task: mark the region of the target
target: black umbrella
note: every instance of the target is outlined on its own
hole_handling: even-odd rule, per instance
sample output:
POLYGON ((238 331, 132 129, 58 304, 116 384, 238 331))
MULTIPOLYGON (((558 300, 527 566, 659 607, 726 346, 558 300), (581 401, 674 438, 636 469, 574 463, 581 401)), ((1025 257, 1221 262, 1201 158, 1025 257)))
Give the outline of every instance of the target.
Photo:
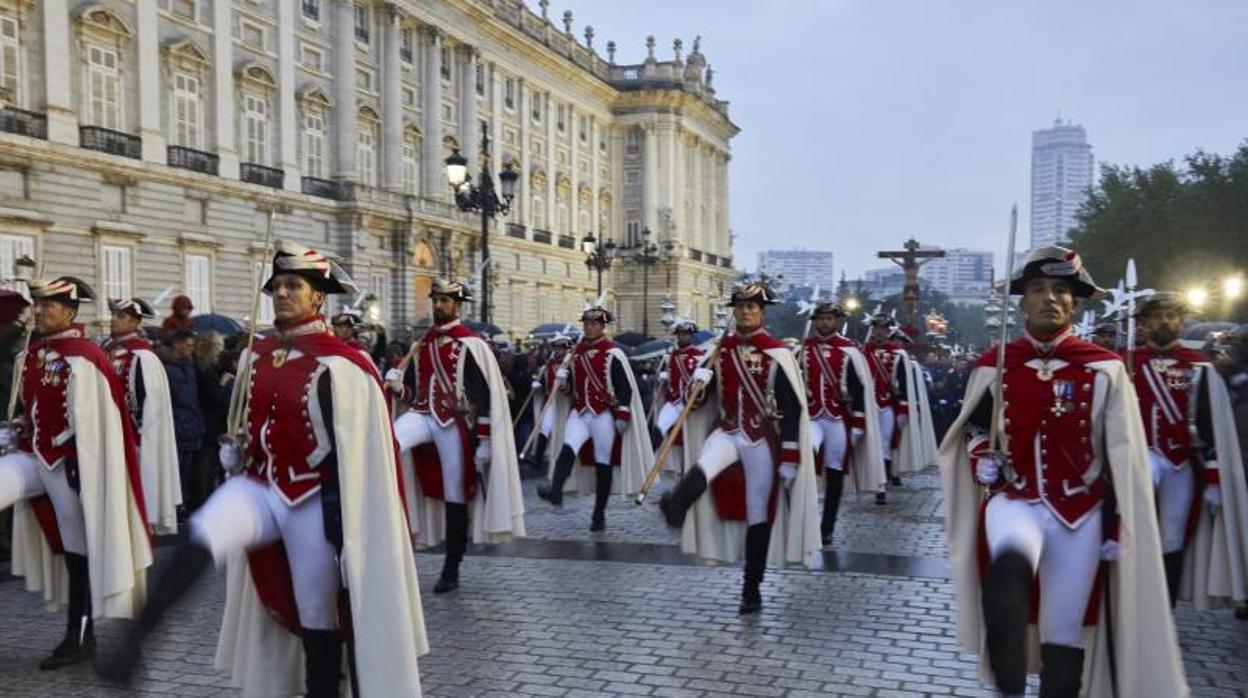
POLYGON ((464 320, 463 325, 488 340, 499 334, 504 334, 502 330, 498 326, 491 323, 484 323, 480 321, 472 320, 464 320))
POLYGON ((613 341, 618 344, 628 347, 636 347, 654 339, 639 332, 623 332, 613 337, 613 341))
POLYGON ((631 361, 644 361, 661 357, 669 351, 674 344, 673 340, 667 339, 655 339, 630 348, 625 347, 625 352, 631 361))
POLYGON ((571 326, 567 323, 544 323, 532 329, 525 338, 531 341, 538 341, 542 342, 551 340, 558 334, 564 334, 571 337, 574 340, 578 340, 582 332, 574 326, 571 326))
POLYGON ((234 336, 242 331, 242 325, 234 318, 224 315, 211 313, 198 315, 191 318, 190 327, 193 332, 198 333, 212 331, 224 337, 234 336))

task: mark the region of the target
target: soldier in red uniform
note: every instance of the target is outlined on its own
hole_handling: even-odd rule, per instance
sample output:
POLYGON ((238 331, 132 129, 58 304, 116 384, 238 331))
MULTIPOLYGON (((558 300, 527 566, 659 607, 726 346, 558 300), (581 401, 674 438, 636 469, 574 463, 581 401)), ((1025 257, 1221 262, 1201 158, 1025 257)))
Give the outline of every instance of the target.
POLYGON ((1165 608, 1160 552, 1139 415, 1125 367, 1117 355, 1074 336, 1071 325, 1078 300, 1101 294, 1075 252, 1055 246, 1034 249, 1009 284, 1009 293, 1022 296, 1020 307, 1026 319, 1025 335, 1005 345, 999 441, 991 444, 997 350, 983 354, 969 382, 962 412, 949 431, 941 451, 950 552, 959 607, 959 635, 965 647, 982 650, 999 689, 1006 695, 1023 695, 1028 669, 1028 625, 1035 624, 1040 646, 1040 695, 1051 696, 1104 695, 1186 695, 1173 624, 1165 608), (1099 574, 1102 560, 1113 561, 1113 574, 1099 574), (1085 671, 1085 651, 1094 661, 1085 671), (987 503, 982 505, 981 488, 987 488, 987 503))
MULTIPOLYGON (((444 508, 445 563, 433 592, 442 593, 459 588, 459 567, 467 548, 470 504, 483 496, 487 507, 506 503, 507 490, 488 491, 492 469, 514 478, 518 486, 514 447, 501 448, 498 439, 511 440, 509 416, 504 416, 498 434, 491 428, 495 419, 510 413, 497 361, 487 342, 460 322, 460 307, 473 299, 470 291, 460 282, 437 281, 430 290, 434 323, 415 349, 415 355, 404 373, 392 368, 385 377, 393 392, 400 393, 411 408, 396 420, 395 430, 401 450, 411 450, 415 477, 427 504, 444 508)), ((427 527, 421 527, 428 545, 440 542, 427 527)), ((478 510, 475 523, 480 523, 486 513, 478 510)))
POLYGON ((816 453, 816 465, 820 467, 825 477, 826 490, 821 525, 821 540, 825 546, 831 542, 844 487, 845 476, 850 454, 867 432, 868 413, 878 421, 877 412, 865 403, 871 396, 873 376, 859 371, 869 372, 867 361, 857 343, 841 335, 839 329, 847 314, 839 304, 827 302, 817 305, 812 314, 814 333, 803 342, 801 366, 806 382, 807 407, 811 422, 812 445, 816 453))
POLYGON ((562 505, 563 489, 577 460, 594 468, 594 486, 595 500, 590 530, 595 532, 605 530, 605 509, 615 484, 627 492, 639 486, 643 457, 650 455, 649 435, 644 425, 639 429, 633 423, 634 412, 640 412, 639 393, 627 358, 614 342, 606 336, 606 326, 613 321, 612 313, 599 305, 593 305, 582 312, 583 337, 573 348, 569 367, 557 369, 556 375, 571 398, 571 404, 564 430, 563 444, 556 461, 550 484, 538 486, 538 496, 557 506, 562 505), (621 469, 622 483, 613 483, 615 468, 621 469))
POLYGON ((1147 334, 1147 344, 1135 350, 1133 358, 1134 381, 1148 442, 1167 583, 1172 606, 1180 596, 1195 600, 1199 609, 1209 606, 1207 596, 1238 599, 1245 598, 1245 568, 1248 564, 1248 541, 1237 545, 1233 541, 1245 541, 1244 507, 1247 501, 1230 401, 1223 380, 1205 355, 1180 344, 1178 336, 1189 310, 1183 294, 1164 291, 1146 299, 1136 313, 1147 334), (1217 560, 1197 571, 1193 560, 1195 590, 1187 583, 1187 594, 1180 593, 1188 544, 1201 535, 1217 560), (1202 583, 1208 569, 1235 570, 1227 575, 1229 584, 1202 583), (1232 536, 1214 536, 1211 525, 1200 526, 1220 513, 1232 536), (1230 548, 1210 542, 1228 540, 1230 548))
POLYGON ((426 644, 412 553, 400 498, 395 446, 379 375, 361 354, 334 336, 320 311, 328 294, 354 292, 354 284, 336 265, 315 251, 279 241, 264 291, 273 297, 276 334, 256 339, 252 352, 240 358, 240 381, 250 376, 250 399, 241 405, 243 438, 222 440, 220 462, 232 474, 189 519, 190 536, 153 585, 145 608, 117 652, 97 668, 107 678, 128 682, 137 666, 139 645, 212 560, 229 563, 227 603, 217 652, 246 694, 263 689, 276 695, 338 696, 345 639, 359 695, 420 695, 416 659, 426 644))
POLYGON ((703 444, 690 444, 699 454, 697 462, 671 491, 661 497, 660 508, 671 527, 686 527, 686 537, 698 540, 692 551, 707 559, 731 561, 739 558, 735 549, 741 537, 728 544, 728 532, 744 523, 744 574, 739 614, 755 614, 762 608, 761 587, 769 549, 774 546, 780 562, 801 562, 818 547, 813 461, 802 381, 796 360, 783 342, 772 337, 764 327, 764 308, 777 302, 771 290, 760 284, 750 284, 733 292, 730 300, 737 322, 735 331, 723 338, 716 365, 697 369, 691 379, 706 384, 717 396, 718 422, 703 444), (686 523, 686 514, 700 500, 710 485, 714 504, 686 523), (773 522, 777 530, 773 544, 773 522))
POLYGON ((372 361, 370 346, 359 338, 358 333, 361 322, 360 316, 348 307, 342 312, 334 316, 332 320, 332 328, 334 335, 372 361))
POLYGON ((127 405, 135 427, 144 498, 150 524, 156 533, 169 534, 177 532, 177 509, 182 504, 180 471, 190 466, 179 461, 171 398, 165 369, 141 327, 142 320, 156 318, 156 311, 148 302, 140 298, 108 300, 112 316, 109 336, 101 346, 126 390, 127 405))
MULTIPOLYGON (((880 414, 881 436, 885 467, 889 485, 898 486, 903 483, 895 471, 892 454, 897 446, 901 427, 899 422, 907 419, 909 407, 906 400, 908 379, 902 359, 897 352, 904 351, 894 336, 896 321, 891 315, 878 313, 870 320, 870 337, 864 348, 873 374, 875 397, 880 414)), ((876 496, 877 504, 886 504, 886 493, 882 485, 876 496)))
MULTIPOLYGON (((692 320, 680 319, 672 326, 677 343, 664 359, 659 371, 658 380, 665 386, 662 395, 655 398, 663 401, 655 421, 659 433, 665 437, 685 407, 685 400, 691 380, 692 374, 702 360, 704 352, 693 343, 693 338, 698 330, 697 325, 692 320)), ((683 451, 683 434, 677 436, 667 462, 681 464, 679 470, 683 474, 686 455, 683 451)))
POLYGON ((557 420, 561 418, 555 404, 547 405, 548 401, 557 399, 556 391, 557 379, 556 374, 563 365, 565 359, 573 344, 573 337, 560 333, 550 340, 551 352, 532 382, 531 389, 539 392, 541 399, 534 398, 533 405, 534 414, 540 417, 541 421, 537 426, 539 430, 534 451, 537 455, 539 472, 545 473, 547 469, 547 454, 549 447, 549 441, 555 429, 557 420))
POLYGON ((37 339, 24 354, 19 413, 27 415, 0 430, 0 511, 14 506, 12 572, 27 577, 27 589, 41 590, 46 600, 67 606, 66 637, 40 665, 43 670, 57 669, 89 659, 95 652, 94 617, 131 617, 141 593, 143 578, 151 560, 134 437, 123 388, 102 350, 87 337, 84 326, 75 322, 80 304, 97 300, 89 285, 71 276, 30 283, 37 339), (67 585, 57 563, 48 558, 63 555, 67 585))

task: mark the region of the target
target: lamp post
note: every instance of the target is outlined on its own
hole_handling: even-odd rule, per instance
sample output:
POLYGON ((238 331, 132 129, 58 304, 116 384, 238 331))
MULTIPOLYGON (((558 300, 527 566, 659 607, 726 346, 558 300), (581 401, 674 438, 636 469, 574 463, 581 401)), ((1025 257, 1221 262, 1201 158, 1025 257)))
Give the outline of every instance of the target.
POLYGON ((649 269, 661 261, 665 261, 667 255, 675 246, 670 240, 657 244, 650 241, 651 231, 647 228, 641 231, 641 242, 636 245, 623 248, 632 252, 629 259, 643 268, 643 285, 642 334, 648 337, 648 275, 649 269))
POLYGON ((603 291, 603 272, 611 267, 617 248, 615 242, 609 240, 600 246, 591 231, 582 239, 582 249, 586 255, 585 264, 589 269, 597 271, 597 297, 601 299, 603 291))
POLYGON ((447 179, 454 192, 456 204, 462 212, 480 211, 481 249, 482 253, 480 319, 484 323, 490 322, 490 288, 488 280, 489 255, 488 238, 490 221, 497 216, 506 214, 514 198, 516 182, 519 176, 509 162, 498 176, 501 191, 496 191, 490 168, 490 141, 487 129, 483 127, 481 140, 482 152, 482 165, 476 186, 472 184, 465 157, 456 149, 445 161, 447 179))

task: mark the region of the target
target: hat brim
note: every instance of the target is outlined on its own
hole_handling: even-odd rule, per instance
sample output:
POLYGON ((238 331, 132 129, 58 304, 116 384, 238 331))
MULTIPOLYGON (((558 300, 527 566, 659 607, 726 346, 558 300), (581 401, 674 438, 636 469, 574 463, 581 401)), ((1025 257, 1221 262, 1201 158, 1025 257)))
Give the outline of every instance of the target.
POLYGON ((1022 296, 1027 282, 1034 279, 1045 278, 1053 278, 1068 281, 1072 288, 1072 294, 1075 298, 1097 300, 1108 295, 1105 290, 1076 277, 1065 276, 1061 277, 1055 277, 1039 275, 1028 275, 1010 281, 1008 292, 1013 296, 1022 296))
POLYGON ((332 276, 327 278, 324 273, 316 270, 282 270, 268 278, 262 288, 264 293, 272 296, 275 279, 279 276, 287 274, 299 276, 309 283, 313 289, 328 294, 343 294, 356 292, 354 286, 348 287, 332 276))

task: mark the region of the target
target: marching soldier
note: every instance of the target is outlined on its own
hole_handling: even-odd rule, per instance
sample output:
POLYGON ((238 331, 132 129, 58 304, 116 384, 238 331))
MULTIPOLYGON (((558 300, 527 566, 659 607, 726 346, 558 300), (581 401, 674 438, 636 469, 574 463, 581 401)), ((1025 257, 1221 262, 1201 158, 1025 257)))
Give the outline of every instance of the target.
POLYGON ((340 313, 334 316, 332 320, 332 331, 335 336, 366 357, 372 362, 371 347, 359 338, 358 333, 361 322, 360 316, 347 307, 340 313))
POLYGON ((825 476, 825 496, 821 524, 821 539, 824 546, 831 543, 845 482, 846 471, 852 472, 851 491, 875 492, 886 481, 880 438, 879 413, 874 394, 874 381, 865 355, 856 343, 840 334, 839 329, 847 314, 839 304, 826 302, 816 306, 812 314, 814 333, 803 342, 801 366, 806 385, 806 397, 816 469, 825 476))
POLYGON ((1026 334, 1005 344, 1002 364, 995 348, 980 358, 968 384, 963 409, 947 435, 940 451, 951 562, 958 606, 959 637, 966 650, 980 652, 1001 693, 1022 696, 1028 671, 1039 669, 1042 696, 1187 696, 1173 620, 1165 607, 1165 588, 1144 435, 1129 377, 1119 356, 1074 336, 1071 327, 1077 301, 1101 294, 1074 251, 1058 247, 1034 248, 1008 285, 1008 293, 1020 296, 1026 334), (1038 635, 1039 652, 1028 653, 1028 636, 1038 635), (994 404, 995 382, 1000 371, 1001 405, 994 404), (1028 656, 1040 658, 1039 668, 1028 663, 1028 656))
MULTIPOLYGON (((672 326, 677 343, 664 358, 657 377, 663 386, 662 394, 654 396, 662 401, 655 422, 659 433, 665 438, 685 407, 685 399, 693 372, 702 360, 705 353, 692 342, 698 330, 696 323, 690 320, 680 319, 672 326)), ((679 463, 678 470, 682 475, 686 468, 686 461, 694 455, 685 453, 682 447, 684 433, 677 436, 668 459, 668 463, 679 463)))
MULTIPOLYGON (((569 367, 557 369, 556 376, 571 399, 571 406, 563 431, 564 435, 550 483, 538 487, 537 494, 555 506, 561 506, 565 487, 577 462, 593 468, 595 501, 590 530, 594 532, 605 530, 605 510, 612 491, 630 495, 639 489, 644 473, 644 463, 652 457, 650 437, 645 425, 634 425, 634 416, 644 417, 639 391, 628 360, 621 349, 606 335, 606 326, 613 321, 613 315, 598 302, 582 312, 583 337, 573 348, 569 367), (618 467, 620 476, 613 477, 618 467)), ((588 490, 586 478, 578 477, 581 492, 588 490)))
POLYGON ((161 361, 152 350, 152 344, 142 332, 141 322, 157 317, 155 309, 146 301, 140 298, 110 299, 108 303, 112 313, 109 338, 101 345, 113 368, 126 390, 126 403, 135 427, 144 500, 150 524, 156 534, 170 534, 177 532, 177 509, 182 503, 179 455, 173 419, 172 403, 165 369, 161 361))
POLYGON ((894 433, 894 474, 919 472, 936 461, 937 448, 928 391, 928 375, 906 347, 913 341, 901 328, 894 327, 889 345, 888 358, 894 362, 895 388, 898 398, 895 402, 897 411, 894 433))
POLYGON ((96 617, 131 618, 141 597, 146 569, 152 562, 134 432, 127 411, 125 391, 102 349, 89 339, 84 326, 76 322, 80 304, 97 300, 92 288, 76 277, 64 276, 30 283, 34 321, 39 337, 24 354, 20 395, 23 417, 0 430, 0 510, 14 506, 12 573, 26 578, 26 589, 41 592, 47 603, 67 606, 67 627, 64 639, 40 665, 42 670, 54 670, 89 659, 96 649, 92 623, 96 617))
POLYGON ((736 319, 736 330, 723 338, 714 365, 698 368, 691 379, 707 386, 719 420, 703 443, 687 440, 687 448, 700 455, 675 488, 661 497, 660 508, 669 526, 683 527, 682 548, 707 559, 731 563, 744 556, 744 575, 739 614, 757 614, 763 605, 760 588, 766 565, 808 564, 819 545, 814 465, 804 388, 796 359, 786 345, 768 334, 763 324, 766 306, 777 302, 773 292, 762 284, 749 284, 733 292, 730 303, 736 319))
POLYGON ((412 492, 422 543, 429 547, 445 541, 444 567, 433 591, 443 593, 459 588, 459 567, 467 548, 470 519, 474 542, 489 543, 524 536, 523 507, 514 437, 510 427, 510 410, 499 366, 489 345, 459 320, 462 303, 473 301, 470 291, 461 283, 438 281, 431 288, 434 324, 413 348, 413 355, 405 370, 390 369, 385 376, 392 391, 403 394, 411 409, 395 420, 395 431, 405 464, 410 458, 416 487, 412 492))
POLYGON ((1166 292, 1153 295, 1142 303, 1136 314, 1147 335, 1147 343, 1133 352, 1134 381, 1149 447, 1166 578, 1171 606, 1181 597, 1192 600, 1198 609, 1221 606, 1248 598, 1248 498, 1231 402, 1223 379, 1203 353, 1184 347, 1177 338, 1189 310, 1182 294, 1166 292))
POLYGON ((531 389, 538 392, 538 396, 531 402, 535 420, 540 420, 534 451, 537 455, 539 471, 549 476, 553 461, 550 452, 555 444, 562 445, 562 430, 567 418, 570 402, 566 392, 558 389, 559 382, 556 374, 563 365, 574 342, 572 337, 560 331, 550 341, 551 353, 532 382, 531 389))
MULTIPOLYGON (((908 377, 902 361, 903 351, 894 336, 897 321, 890 315, 878 312, 870 320, 869 338, 863 349, 869 361, 875 385, 875 396, 880 415, 881 440, 888 485, 900 486, 902 482, 895 469, 893 454, 898 445, 901 423, 908 419, 909 407, 906 399, 908 377)), ((886 489, 882 484, 876 495, 876 504, 886 504, 886 489)))
POLYGON ((1102 321, 1096 325, 1093 329, 1090 341, 1098 346, 1111 351, 1118 351, 1118 334, 1119 330, 1118 323, 1114 321, 1102 321))
POLYGON ((417 696, 420 692, 416 656, 428 650, 414 563, 400 496, 394 437, 378 374, 360 353, 335 337, 320 312, 327 295, 354 292, 353 282, 321 253, 279 241, 263 291, 273 297, 276 333, 256 340, 251 352, 241 358, 240 389, 234 406, 241 415, 243 438, 222 440, 220 462, 232 474, 191 517, 189 540, 176 550, 119 650, 97 668, 107 678, 128 682, 136 668, 140 642, 156 628, 166 610, 181 598, 211 561, 228 562, 226 603, 217 654, 245 694, 338 696, 345 639, 354 695, 417 696))

